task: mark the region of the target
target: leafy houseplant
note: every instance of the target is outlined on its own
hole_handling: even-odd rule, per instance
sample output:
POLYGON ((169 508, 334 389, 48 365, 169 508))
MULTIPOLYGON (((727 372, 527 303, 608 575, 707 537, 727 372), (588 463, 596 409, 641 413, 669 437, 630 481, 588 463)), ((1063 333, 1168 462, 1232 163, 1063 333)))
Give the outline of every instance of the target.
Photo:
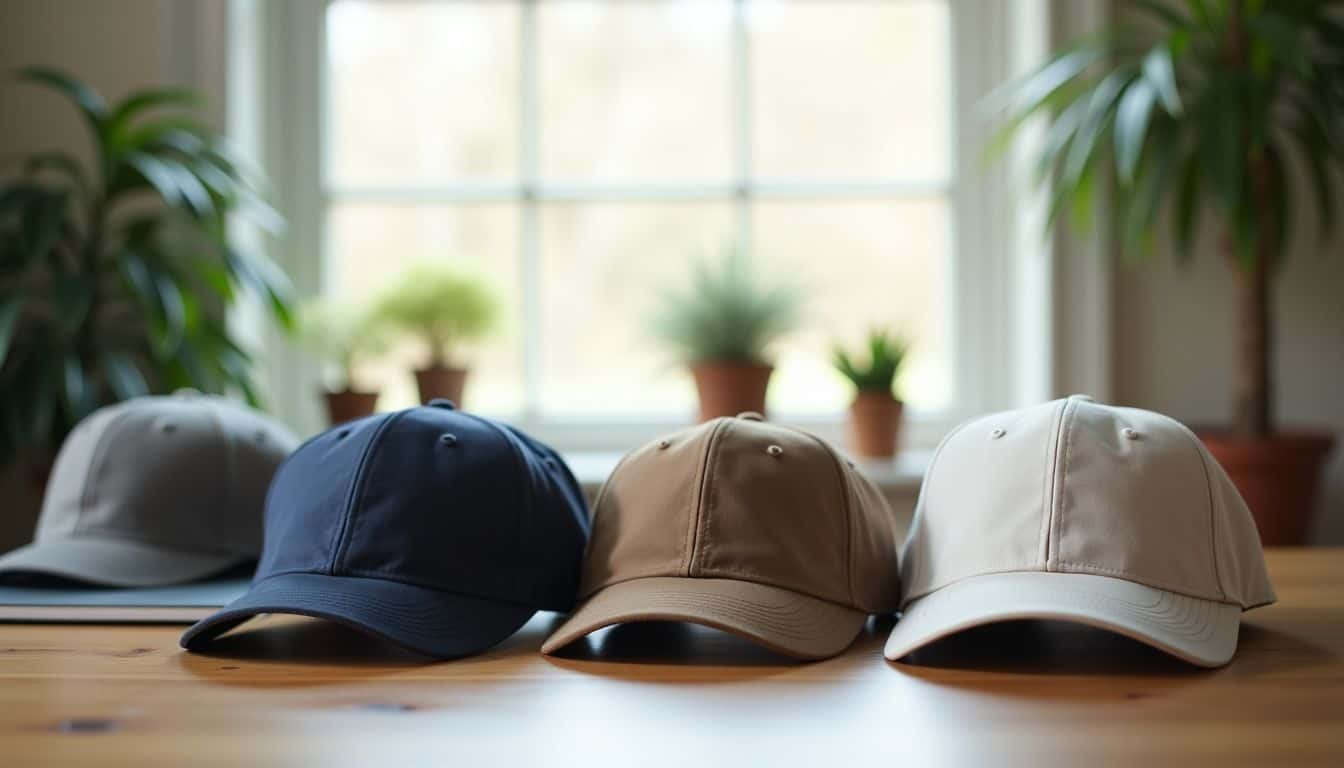
POLYGON ((443 266, 417 266, 407 271, 377 302, 374 316, 390 328, 408 333, 418 338, 427 351, 427 365, 415 371, 420 398, 426 403, 435 398, 449 399, 460 405, 468 372, 454 360, 454 347, 461 342, 480 339, 497 324, 499 309, 497 299, 481 279, 456 268, 443 266))
POLYGON ((75 423, 104 403, 186 387, 208 392, 236 391, 255 404, 250 357, 226 327, 224 312, 243 285, 265 298, 276 320, 290 327, 290 285, 285 275, 264 256, 239 248, 228 232, 229 217, 237 213, 272 229, 282 225, 278 215, 257 197, 252 175, 220 138, 200 124, 192 110, 197 94, 181 89, 142 90, 111 106, 89 87, 59 72, 33 68, 20 73, 21 80, 52 89, 75 104, 93 139, 94 161, 88 166, 64 151, 43 151, 23 158, 16 172, 0 180, 0 464, 20 453, 40 457, 57 446, 75 423))
POLYGON ((869 332, 867 339, 867 359, 858 359, 838 345, 833 352, 833 361, 836 369, 856 387, 856 396, 851 406, 850 426, 852 447, 857 455, 867 458, 889 458, 895 455, 903 404, 894 394, 894 384, 909 347, 908 342, 899 336, 881 328, 875 328, 869 332))
POLYGON ((690 366, 698 390, 701 421, 746 411, 765 412, 765 396, 773 368, 767 355, 770 345, 797 326, 803 297, 797 285, 791 282, 766 280, 756 269, 747 255, 739 249, 727 248, 717 261, 702 261, 693 268, 690 281, 682 290, 665 293, 650 320, 652 332, 669 346, 690 366))
POLYGON ((355 385, 355 366, 359 361, 379 354, 385 348, 382 330, 371 313, 355 307, 324 300, 313 300, 301 306, 297 319, 298 338, 311 354, 331 369, 328 375, 329 384, 324 394, 330 423, 334 425, 372 414, 376 408, 378 392, 358 389, 355 385))
POLYGON ((1151 251, 1162 217, 1169 216, 1175 251, 1183 260, 1193 252, 1198 219, 1206 211, 1215 214, 1222 230, 1222 250, 1236 277, 1238 315, 1235 429, 1201 436, 1229 473, 1256 516, 1262 539, 1269 543, 1300 543, 1304 538, 1321 463, 1331 444, 1326 434, 1277 431, 1272 412, 1272 279, 1281 267, 1292 213, 1288 170, 1301 168, 1313 184, 1321 223, 1328 237, 1337 214, 1332 173, 1344 167, 1344 29, 1335 11, 1340 4, 1310 0, 1188 0, 1183 4, 1134 0, 1153 23, 1135 31, 1118 27, 1069 47, 1009 90, 1007 137, 1034 113, 1050 115, 1039 161, 1041 176, 1055 182, 1050 221, 1067 205, 1084 225, 1102 184, 1112 183, 1121 248, 1136 257, 1151 251))

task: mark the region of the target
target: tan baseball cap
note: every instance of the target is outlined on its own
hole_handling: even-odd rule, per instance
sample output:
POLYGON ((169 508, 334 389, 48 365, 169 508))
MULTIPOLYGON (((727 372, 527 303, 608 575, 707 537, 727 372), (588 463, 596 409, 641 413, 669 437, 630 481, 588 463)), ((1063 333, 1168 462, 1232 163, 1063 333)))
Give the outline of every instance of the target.
POLYGON ((670 620, 694 622, 733 633, 790 656, 813 660, 838 654, 851 644, 871 613, 892 613, 898 602, 897 528, 894 516, 879 490, 823 440, 802 431, 763 422, 758 414, 746 413, 734 418, 720 418, 646 445, 624 457, 601 491, 595 505, 592 537, 584 563, 580 590, 581 606, 541 647, 547 655, 601 627, 632 621, 670 620))
POLYGON ((902 558, 903 612, 885 647, 886 658, 897 660, 935 640, 970 627, 1011 619, 1052 619, 1078 622, 1121 633, 1201 666, 1225 665, 1235 653, 1241 612, 1275 600, 1252 515, 1222 469, 1188 428, 1167 416, 1143 410, 1098 404, 1085 397, 1076 396, 1042 405, 985 416, 959 426, 938 447, 927 472, 902 558))
POLYGON ((47 574, 108 586, 158 586, 196 580, 256 560, 261 550, 263 501, 274 470, 298 443, 287 428, 248 407, 217 397, 185 392, 176 395, 141 397, 99 409, 78 424, 63 443, 50 475, 33 543, 0 557, 0 575, 47 574))

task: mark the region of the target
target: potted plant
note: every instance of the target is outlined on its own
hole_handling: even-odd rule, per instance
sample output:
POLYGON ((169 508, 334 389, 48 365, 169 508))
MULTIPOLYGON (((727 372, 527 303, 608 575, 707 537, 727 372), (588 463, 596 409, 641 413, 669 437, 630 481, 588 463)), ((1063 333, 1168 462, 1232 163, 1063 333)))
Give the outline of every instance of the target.
POLYGON ((388 327, 417 337, 425 349, 428 364, 414 371, 422 403, 442 397, 461 405, 468 371, 456 363, 454 353, 456 344, 481 338, 495 326, 499 312, 497 299, 481 279, 456 267, 424 265, 410 269, 379 298, 375 308, 375 316, 388 327))
POLYGON ((330 424, 335 425, 375 413, 379 392, 356 388, 355 367, 358 362, 380 353, 384 347, 381 329, 372 314, 365 310, 329 300, 313 300, 301 306, 297 320, 297 328, 300 341, 314 357, 325 364, 327 384, 323 392, 330 424))
POLYGON ((794 283, 780 280, 770 281, 758 273, 744 251, 728 247, 717 261, 702 261, 693 267, 689 283, 681 290, 665 293, 651 320, 652 333, 674 349, 690 368, 699 396, 699 416, 702 421, 749 411, 764 414, 769 380, 773 371, 767 352, 772 343, 798 325, 802 293, 794 283))
POLYGON ((230 233, 229 220, 239 214, 275 231, 284 222, 255 192, 255 176, 223 140, 197 120, 195 92, 174 88, 137 91, 113 105, 82 83, 54 70, 28 69, 19 77, 68 98, 88 127, 94 150, 91 164, 63 151, 41 151, 21 159, 16 172, 0 180, 0 465, 21 454, 44 463, 76 423, 99 406, 141 395, 187 388, 214 393, 234 391, 256 405, 251 358, 226 323, 226 311, 243 287, 262 297, 281 327, 290 328, 290 285, 284 273, 262 254, 246 250, 230 233))
POLYGON ((850 418, 851 446, 856 455, 865 458, 885 459, 895 456, 903 405, 894 392, 894 383, 909 347, 904 339, 883 329, 875 328, 869 332, 867 340, 867 360, 862 360, 850 355, 844 348, 837 345, 833 352, 834 367, 855 386, 856 395, 851 405, 850 418))
POLYGON ((1175 253, 1185 258, 1193 251, 1198 218, 1208 210, 1218 218, 1223 256, 1236 278, 1238 368, 1232 378, 1236 407, 1232 429, 1201 432, 1201 437, 1240 490, 1255 516, 1262 540, 1269 545, 1305 541, 1321 465, 1332 441, 1328 433, 1279 429, 1272 412, 1273 278, 1282 267, 1291 216, 1286 175, 1290 166, 1304 169, 1315 186, 1320 221, 1328 235, 1337 215, 1332 175, 1344 167, 1344 27, 1329 3, 1282 0, 1202 2, 1191 0, 1182 5, 1151 1, 1133 3, 1152 18, 1140 31, 1116 28, 1071 46, 1008 91, 1010 117, 1004 136, 1011 136, 1031 114, 1049 115, 1038 167, 1054 184, 1050 222, 1067 204, 1083 225, 1099 184, 1112 184, 1120 248, 1128 255, 1143 255, 1152 249, 1160 218, 1169 217, 1175 253))

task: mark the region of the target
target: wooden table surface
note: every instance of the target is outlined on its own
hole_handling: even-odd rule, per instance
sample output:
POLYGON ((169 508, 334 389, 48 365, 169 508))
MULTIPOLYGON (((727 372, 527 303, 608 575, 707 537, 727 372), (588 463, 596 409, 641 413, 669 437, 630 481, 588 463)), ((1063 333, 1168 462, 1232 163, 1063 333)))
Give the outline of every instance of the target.
POLYGON ((536 650, 556 619, 544 614, 496 649, 477 658, 432 664, 331 624, 269 616, 228 637, 211 656, 183 653, 176 644, 181 627, 0 625, 0 766, 89 763, 153 766, 582 764, 586 766, 841 765, 865 762, 903 768, 930 765, 1344 765, 1344 550, 1271 551, 1268 560, 1281 602, 1246 614, 1237 658, 1222 670, 1197 670, 1129 640, 1086 628, 1040 622, 999 625, 963 634, 925 651, 920 665, 887 663, 880 655, 890 622, 874 622, 846 655, 819 663, 792 663, 725 634, 673 624, 632 625, 609 630, 567 658, 547 659, 536 650))

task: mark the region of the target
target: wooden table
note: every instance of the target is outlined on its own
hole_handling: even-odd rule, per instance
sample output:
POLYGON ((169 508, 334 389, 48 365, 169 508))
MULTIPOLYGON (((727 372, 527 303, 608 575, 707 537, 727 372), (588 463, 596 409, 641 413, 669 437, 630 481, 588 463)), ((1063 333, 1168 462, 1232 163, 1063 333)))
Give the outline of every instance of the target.
POLYGON ((516 636, 483 657, 430 664, 355 633, 315 621, 270 616, 229 637, 215 656, 187 654, 176 646, 180 627, 0 626, 0 766, 89 763, 136 765, 416 765, 551 764, 647 766, 883 764, 898 768, 931 765, 1344 765, 1344 550, 1271 551, 1269 563, 1281 602, 1247 614, 1236 660, 1222 670, 1200 671, 1124 638, 1085 628, 1043 623, 1008 624, 967 633, 926 652, 919 665, 887 663, 879 654, 890 622, 875 622, 846 655, 817 664, 790 663, 729 636, 679 625, 655 624, 614 628, 568 659, 546 659, 536 649, 556 618, 540 615, 516 636))

